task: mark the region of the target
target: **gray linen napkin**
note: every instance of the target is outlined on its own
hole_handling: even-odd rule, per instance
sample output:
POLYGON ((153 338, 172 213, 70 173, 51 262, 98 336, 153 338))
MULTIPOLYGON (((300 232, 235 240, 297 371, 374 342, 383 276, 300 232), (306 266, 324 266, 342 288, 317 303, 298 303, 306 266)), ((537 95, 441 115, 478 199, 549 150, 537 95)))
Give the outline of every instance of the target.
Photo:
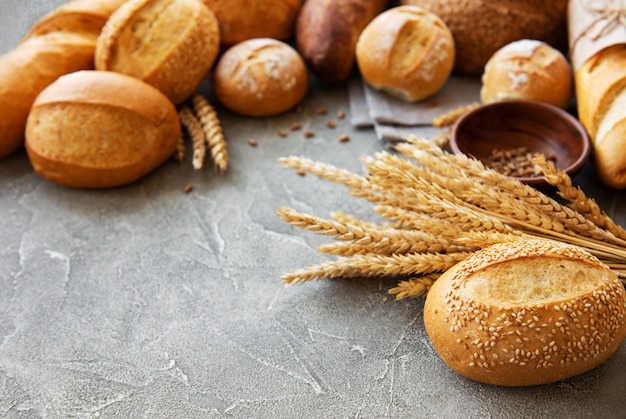
POLYGON ((374 127, 379 139, 389 141, 400 141, 409 134, 414 134, 419 127, 419 135, 435 136, 442 131, 431 126, 433 119, 459 107, 480 101, 480 91, 481 83, 480 78, 452 75, 439 92, 427 99, 413 103, 406 102, 374 89, 361 79, 357 77, 350 79, 348 85, 348 91, 351 114, 351 123, 357 128, 374 127))

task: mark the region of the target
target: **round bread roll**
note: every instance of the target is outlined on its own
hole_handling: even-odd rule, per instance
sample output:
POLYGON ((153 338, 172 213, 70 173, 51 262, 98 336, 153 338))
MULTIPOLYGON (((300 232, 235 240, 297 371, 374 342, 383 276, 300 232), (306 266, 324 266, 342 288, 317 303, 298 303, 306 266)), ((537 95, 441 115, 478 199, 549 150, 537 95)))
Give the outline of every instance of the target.
POLYGON ((433 285, 427 296, 424 312, 425 327, 434 347, 446 363, 459 374, 476 381, 503 386, 525 386, 554 382, 588 371, 608 359, 620 346, 626 335, 626 294, 624 286, 614 273, 591 254, 575 246, 544 240, 531 240, 497 244, 479 251, 445 272, 433 285))
POLYGON ((308 91, 308 75, 306 67, 301 57, 294 48, 281 41, 268 38, 259 38, 244 41, 232 47, 225 52, 217 63, 213 76, 213 86, 214 92, 219 101, 227 108, 242 115, 256 117, 279 114, 292 108, 302 100, 308 91))
POLYGON ((117 186, 133 182, 151 171, 172 156, 181 134, 177 111, 171 102, 157 89, 132 77, 112 72, 90 71, 80 71, 63 76, 43 90, 34 102, 26 124, 26 151, 36 173, 49 180, 62 185, 79 188, 103 188, 117 186))
POLYGON ((447 24, 454 36, 456 47, 455 71, 462 74, 481 75, 488 60, 499 48, 514 41, 522 39, 535 39, 542 40, 563 51, 567 46, 566 18, 567 14, 567 0, 544 1, 540 0, 401 0, 401 4, 415 5, 426 8, 437 15, 447 24))
POLYGON ((174 104, 179 104, 194 93, 212 68, 219 51, 220 40, 218 23, 216 17, 201 0, 129 0, 113 13, 100 34, 96 47, 95 66, 97 70, 113 71, 132 76, 152 85, 163 92, 174 104))
POLYGON ((548 103, 564 109, 569 106, 573 93, 573 74, 571 66, 563 54, 545 42, 534 40, 519 40, 506 45, 497 51, 487 63, 482 78, 481 101, 487 103, 510 99, 518 99, 535 100, 548 103))
POLYGON ((245 40, 256 38, 272 38, 285 41, 292 36, 296 19, 301 7, 301 0, 203 0, 206 5, 213 11, 219 23, 222 44, 227 47, 232 46, 245 40))
POLYGON ((356 59, 363 79, 372 87, 408 102, 415 102, 426 98, 437 92, 445 83, 449 77, 453 67, 455 56, 454 40, 451 33, 443 21, 434 14, 422 8, 414 6, 400 6, 385 11, 372 20, 361 33, 356 46, 356 59))

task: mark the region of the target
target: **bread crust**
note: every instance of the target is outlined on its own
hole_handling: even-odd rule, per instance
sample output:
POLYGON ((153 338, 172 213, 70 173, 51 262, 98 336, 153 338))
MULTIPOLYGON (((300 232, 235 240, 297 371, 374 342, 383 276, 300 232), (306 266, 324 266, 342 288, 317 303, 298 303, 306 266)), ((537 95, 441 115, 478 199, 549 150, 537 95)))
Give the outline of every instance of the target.
POLYGON ((511 42, 521 39, 536 39, 544 41, 560 50, 565 50, 567 44, 566 21, 567 0, 546 1, 532 0, 400 0, 403 5, 414 5, 426 8, 439 16, 447 25, 453 33, 457 49, 457 59, 455 63, 455 71, 462 74, 481 75, 488 60, 498 49, 511 42))
POLYGON ((271 38, 286 41, 292 36, 296 19, 301 7, 301 0, 203 0, 206 5, 213 11, 219 23, 222 46, 227 48, 245 40, 257 38, 271 38))
POLYGON ((280 114, 296 106, 304 97, 308 91, 309 81, 306 67, 301 57, 290 45, 278 40, 267 38, 260 38, 244 41, 232 47, 223 54, 218 63, 213 74, 213 88, 217 98, 227 108, 242 115, 256 117, 280 114))
POLYGON ((95 66, 97 70, 118 72, 135 77, 159 89, 175 104, 179 104, 193 94, 208 74, 218 55, 220 42, 218 22, 215 16, 201 0, 129 0, 115 11, 104 27, 97 43, 95 57, 95 66))
POLYGON ((330 84, 343 82, 349 77, 355 65, 356 58, 355 54, 356 44, 362 31, 386 6, 389 0, 345 0, 341 1, 327 0, 307 0, 304 4, 296 22, 295 36, 297 48, 310 71, 323 81, 330 84))
POLYGON ((542 240, 531 240, 499 244, 477 252, 442 275, 434 284, 427 297, 424 312, 425 327, 435 348, 447 364, 460 374, 475 381, 504 386, 525 386, 549 383, 567 378, 595 368, 611 356, 619 347, 626 336, 626 293, 623 285, 614 272, 585 251, 574 246, 542 240))
POLYGON ((356 46, 356 58, 363 79, 374 88, 382 90, 407 102, 413 102, 425 99, 438 91, 445 83, 451 74, 455 58, 455 47, 451 32, 440 18, 425 9, 415 6, 400 6, 388 10, 375 17, 362 32, 356 46))
POLYGON ((177 111, 173 105, 161 92, 149 85, 134 78, 113 72, 82 71, 63 76, 46 88, 37 98, 28 117, 25 144, 29 158, 36 172, 43 177, 61 185, 78 188, 108 188, 133 182, 159 166, 173 154, 181 134, 177 111))

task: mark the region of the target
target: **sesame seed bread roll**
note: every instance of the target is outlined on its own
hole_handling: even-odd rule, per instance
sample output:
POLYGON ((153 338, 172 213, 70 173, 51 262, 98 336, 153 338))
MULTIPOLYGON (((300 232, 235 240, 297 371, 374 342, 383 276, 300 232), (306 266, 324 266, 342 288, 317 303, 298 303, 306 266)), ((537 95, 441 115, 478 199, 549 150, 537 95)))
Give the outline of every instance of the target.
POLYGON ((620 346, 626 335, 626 294, 624 286, 614 273, 596 258, 580 248, 565 244, 542 240, 531 240, 497 244, 479 251, 444 273, 433 285, 427 296, 424 312, 425 327, 434 347, 446 363, 459 374, 476 381, 503 386, 523 386, 543 384, 565 379, 592 369, 608 359, 620 346))
POLYGON ((232 111, 245 116, 259 117, 280 114, 296 106, 304 97, 308 91, 309 83, 307 69, 301 57, 293 47, 281 41, 268 38, 260 38, 244 41, 228 49, 220 58, 213 74, 213 87, 216 97, 224 106, 232 111))
POLYGON ((481 102, 488 103, 510 99, 534 100, 544 102, 565 109, 569 106, 573 93, 573 74, 571 66, 563 54, 543 41, 525 39, 510 43, 498 50, 487 63, 482 77, 481 102))
POLYGON ((213 11, 219 23, 222 46, 228 47, 248 39, 259 38, 272 38, 284 41, 288 40, 293 33, 296 18, 301 8, 301 0, 203 0, 206 5, 213 11))
POLYGON ((213 66, 219 51, 220 39, 218 23, 216 17, 201 0, 129 0, 113 13, 105 25, 98 39, 95 55, 95 66, 96 70, 119 72, 139 79, 159 89, 175 104, 180 104, 196 91, 213 66))
POLYGON ((567 13, 567 0, 546 1, 542 0, 401 0, 399 4, 420 6, 429 10, 439 16, 451 30, 455 39, 457 56, 454 72, 472 75, 481 75, 488 60, 498 49, 511 42, 522 39, 535 39, 544 41, 558 49, 564 50, 567 45, 566 21, 567 13))
POLYGON ((601 50, 585 63, 575 74, 575 87, 577 96, 578 116, 581 122, 585 126, 592 142, 592 158, 596 172, 600 180, 606 185, 616 189, 626 189, 626 45, 619 44, 601 50))
POLYGON ((36 99, 27 120, 25 145, 28 156, 36 173, 53 182, 66 186, 78 188, 107 188, 131 183, 153 170, 172 156, 181 134, 177 111, 171 102, 157 89, 135 78, 118 73, 93 71, 77 71, 61 77, 45 89, 36 99))
POLYGON ((415 102, 426 98, 437 92, 445 83, 451 74, 455 57, 455 47, 451 32, 440 18, 425 9, 414 6, 401 6, 387 10, 376 17, 362 32, 356 45, 356 58, 363 79, 371 86, 408 102, 415 102))

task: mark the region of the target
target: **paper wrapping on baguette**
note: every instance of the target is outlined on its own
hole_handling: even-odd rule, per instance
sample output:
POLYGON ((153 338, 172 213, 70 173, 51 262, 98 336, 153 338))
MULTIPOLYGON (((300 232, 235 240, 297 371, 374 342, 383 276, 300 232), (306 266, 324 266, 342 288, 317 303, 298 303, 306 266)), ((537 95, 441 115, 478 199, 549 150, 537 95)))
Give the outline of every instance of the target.
POLYGON ((568 6, 568 33, 570 57, 574 71, 579 70, 587 60, 606 47, 626 42, 626 4, 620 0, 570 0, 568 6))

